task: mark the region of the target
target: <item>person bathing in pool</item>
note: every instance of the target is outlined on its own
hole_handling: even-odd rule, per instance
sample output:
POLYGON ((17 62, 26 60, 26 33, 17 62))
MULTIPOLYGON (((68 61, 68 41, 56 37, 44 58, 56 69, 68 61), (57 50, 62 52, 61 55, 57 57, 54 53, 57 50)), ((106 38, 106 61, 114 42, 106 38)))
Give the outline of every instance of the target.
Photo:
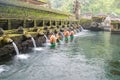
POLYGON ((65 43, 68 43, 69 39, 69 35, 70 35, 69 31, 65 29, 64 32, 65 39, 65 43))
POLYGON ((60 32, 59 31, 56 35, 56 40, 57 38, 56 42, 57 40, 58 45, 60 45, 62 40, 62 37, 60 32))
POLYGON ((74 38, 74 32, 72 28, 70 31, 70 42, 72 42, 74 38))
POLYGON ((55 48, 56 46, 56 38, 54 34, 52 33, 50 33, 50 44, 51 42, 50 48, 55 48))

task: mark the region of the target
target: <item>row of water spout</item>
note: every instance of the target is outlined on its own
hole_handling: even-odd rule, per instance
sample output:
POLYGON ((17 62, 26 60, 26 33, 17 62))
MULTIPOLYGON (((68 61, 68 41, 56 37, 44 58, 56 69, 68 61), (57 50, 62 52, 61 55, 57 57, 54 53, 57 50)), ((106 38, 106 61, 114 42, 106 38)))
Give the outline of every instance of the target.
MULTIPOLYGON (((20 53, 19 50, 17 46, 13 41, 12 44, 15 50, 17 55, 21 54, 20 53)), ((31 38, 34 48, 38 47, 36 45, 36 44, 35 40, 32 36, 31 38)), ((48 43, 48 39, 49 40, 47 36, 45 34, 44 36, 46 40, 46 43, 48 43)), ((62 37, 63 39, 64 37, 64 35, 61 31, 60 33, 62 37)), ((82 26, 81 27, 81 31, 83 31, 84 30, 82 26)), ((77 31, 76 32, 77 34, 77 31)))

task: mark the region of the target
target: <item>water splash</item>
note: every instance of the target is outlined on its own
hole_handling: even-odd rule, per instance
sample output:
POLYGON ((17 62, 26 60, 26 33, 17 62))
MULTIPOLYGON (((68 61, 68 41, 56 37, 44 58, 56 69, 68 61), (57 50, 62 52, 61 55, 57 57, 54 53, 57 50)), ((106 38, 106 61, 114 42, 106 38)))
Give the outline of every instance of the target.
POLYGON ((33 43, 34 48, 36 48, 36 46, 37 48, 36 43, 33 37, 31 37, 31 39, 33 43))
POLYGON ((77 31, 77 30, 74 30, 75 34, 79 33, 77 31))
POLYGON ((0 73, 4 72, 5 70, 1 65, 0 68, 0 73))
POLYGON ((81 32, 74 35, 76 37, 80 37, 91 36, 96 35, 88 32, 90 31, 86 30, 85 30, 81 32))
POLYGON ((48 38, 45 34, 44 36, 46 40, 46 44, 47 43, 49 39, 48 38))
POLYGON ((9 67, 5 65, 0 65, 0 74, 6 71, 9 71, 9 67))
POLYGON ((89 30, 85 30, 81 25, 81 31, 85 31, 84 32, 89 30))
POLYGON ((84 31, 84 29, 81 25, 81 31, 84 31))
POLYGON ((19 54, 21 55, 17 55, 16 58, 19 59, 28 59, 30 56, 27 54, 19 54))
POLYGON ((18 48, 14 42, 12 42, 12 43, 17 55, 21 54, 19 53, 19 49, 18 48))
MULTIPOLYGON (((13 45, 15 49, 17 55, 16 56, 17 59, 28 59, 29 55, 25 54, 20 54, 18 48, 14 42, 12 42, 13 45)), ((1 70, 2 72, 2 69, 1 70)))
POLYGON ((48 37, 45 35, 43 36, 46 38, 46 42, 45 45, 49 46, 50 45, 48 37))
POLYGON ((33 50, 40 51, 45 50, 42 48, 36 48, 33 50))

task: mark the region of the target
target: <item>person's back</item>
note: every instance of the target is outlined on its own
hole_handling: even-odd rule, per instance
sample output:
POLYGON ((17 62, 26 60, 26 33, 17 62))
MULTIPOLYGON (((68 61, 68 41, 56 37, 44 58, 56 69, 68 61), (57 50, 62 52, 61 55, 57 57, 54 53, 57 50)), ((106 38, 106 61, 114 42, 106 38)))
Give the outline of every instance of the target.
POLYGON ((56 37, 53 35, 51 35, 50 38, 50 43, 55 43, 56 41, 56 37))
POLYGON ((51 45, 50 48, 55 48, 56 44, 56 37, 52 34, 50 37, 50 41, 51 45))
POLYGON ((74 38, 74 31, 70 31, 70 41, 72 42, 74 38))
POLYGON ((62 37, 60 33, 58 33, 56 34, 57 42, 60 46, 60 40, 62 40, 62 37))
POLYGON ((68 42, 69 38, 68 40, 69 35, 69 31, 65 30, 64 33, 65 38, 65 42, 68 43, 68 42))
POLYGON ((69 36, 69 31, 64 31, 64 36, 67 37, 69 36))

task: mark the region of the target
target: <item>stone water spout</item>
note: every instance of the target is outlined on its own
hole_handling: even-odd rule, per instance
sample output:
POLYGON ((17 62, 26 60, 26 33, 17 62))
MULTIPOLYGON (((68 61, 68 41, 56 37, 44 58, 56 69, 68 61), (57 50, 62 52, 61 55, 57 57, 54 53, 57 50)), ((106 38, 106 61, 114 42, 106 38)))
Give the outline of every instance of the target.
POLYGON ((18 35, 19 34, 23 34, 24 32, 24 30, 22 26, 20 26, 17 30, 18 35))
POLYGON ((33 30, 33 32, 37 32, 38 31, 38 27, 34 27, 33 30))
POLYGON ((34 48, 36 48, 36 43, 33 37, 27 32, 26 31, 23 35, 23 36, 25 40, 30 39, 31 39, 33 44, 34 48))
POLYGON ((9 44, 13 42, 13 40, 8 36, 10 35, 4 35, 0 38, 2 39, 0 40, 3 46, 9 44))
POLYGON ((0 35, 1 37, 4 33, 4 31, 1 27, 0 29, 0 35))
POLYGON ((15 41, 14 43, 13 40, 8 36, 10 35, 4 35, 2 36, 0 41, 2 46, 9 44, 12 44, 14 48, 17 55, 19 55, 19 50, 16 44, 15 45, 15 41))

